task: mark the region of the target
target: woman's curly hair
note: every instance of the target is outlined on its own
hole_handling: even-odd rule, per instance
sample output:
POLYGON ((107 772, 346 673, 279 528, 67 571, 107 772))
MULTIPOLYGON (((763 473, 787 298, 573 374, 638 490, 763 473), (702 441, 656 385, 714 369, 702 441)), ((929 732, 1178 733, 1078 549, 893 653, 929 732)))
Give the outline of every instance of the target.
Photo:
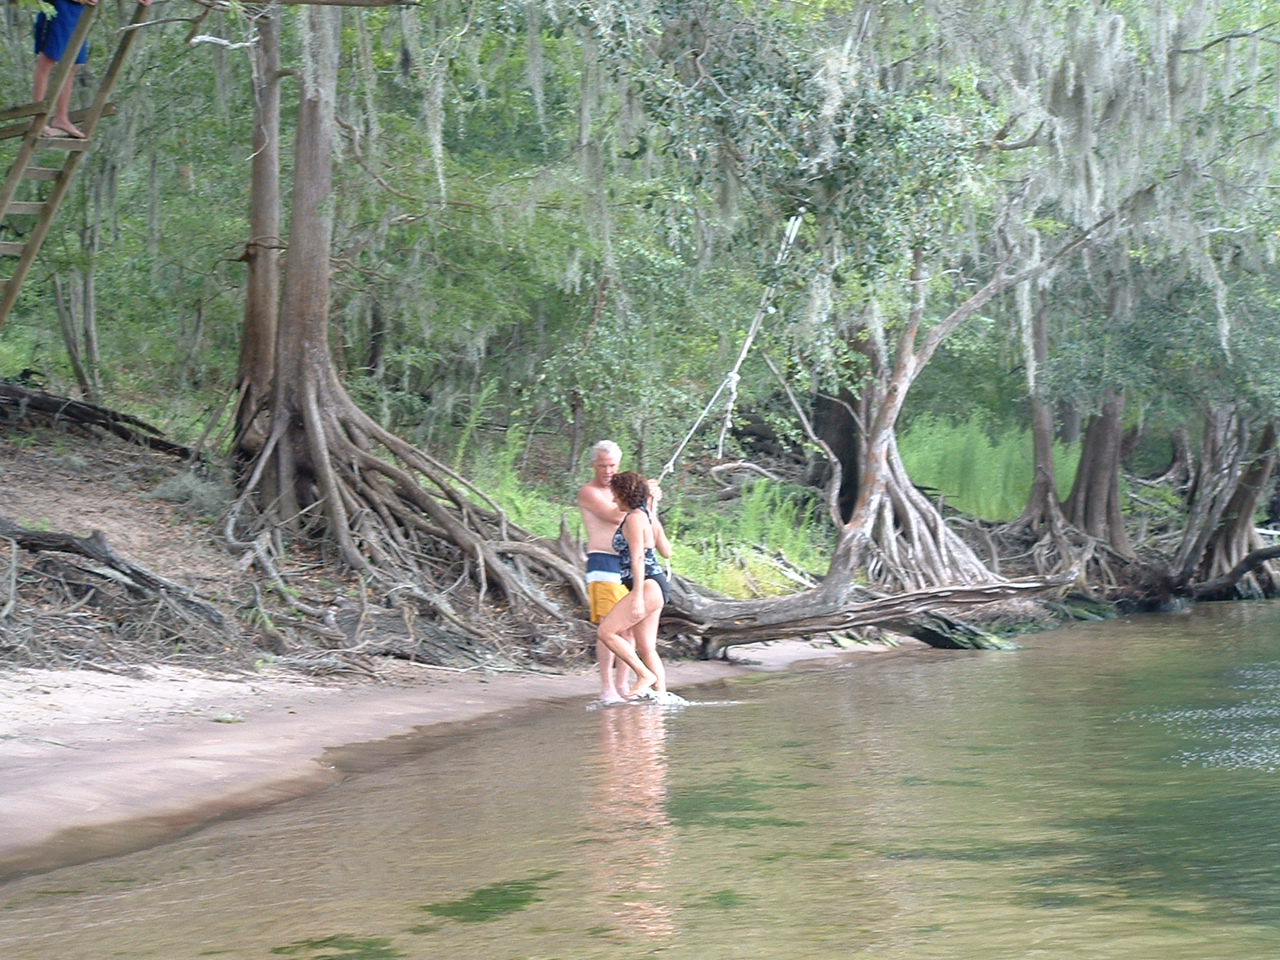
POLYGON ((649 497, 649 488, 646 478, 638 472, 626 471, 614 475, 610 481, 610 487, 616 501, 624 509, 630 510, 644 505, 649 497))

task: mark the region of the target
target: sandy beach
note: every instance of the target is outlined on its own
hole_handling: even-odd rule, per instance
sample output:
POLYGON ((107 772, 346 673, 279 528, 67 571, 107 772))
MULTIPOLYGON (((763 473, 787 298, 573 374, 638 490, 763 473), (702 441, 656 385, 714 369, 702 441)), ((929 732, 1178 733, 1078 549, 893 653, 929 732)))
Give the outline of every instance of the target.
MULTIPOLYGON (((595 673, 477 675, 424 667, 406 668, 385 682, 312 680, 282 673, 226 678, 176 667, 146 667, 138 677, 83 670, 15 670, 0 672, 0 770, 0 879, 145 847, 219 817, 304 795, 351 775, 335 757, 388 739, 448 725, 481 721, 495 722, 541 701, 577 699, 589 707, 597 690, 595 673)), ((798 662, 840 659, 892 648, 868 646, 851 655, 829 645, 782 641, 735 648, 732 661, 670 663, 668 680, 675 691, 753 671, 793 669, 798 662)))

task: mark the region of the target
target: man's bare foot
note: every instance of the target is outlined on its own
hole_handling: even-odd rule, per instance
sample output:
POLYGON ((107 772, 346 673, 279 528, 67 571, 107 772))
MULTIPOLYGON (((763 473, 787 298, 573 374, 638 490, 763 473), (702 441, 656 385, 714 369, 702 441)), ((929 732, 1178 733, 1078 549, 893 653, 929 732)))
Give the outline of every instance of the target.
POLYGON ((611 690, 606 692, 602 692, 599 698, 600 703, 606 705, 616 704, 624 702, 624 697, 619 694, 616 690, 611 690))
POLYGON ((73 124, 68 121, 64 123, 55 120, 45 127, 44 136, 80 139, 85 139, 86 135, 73 124))

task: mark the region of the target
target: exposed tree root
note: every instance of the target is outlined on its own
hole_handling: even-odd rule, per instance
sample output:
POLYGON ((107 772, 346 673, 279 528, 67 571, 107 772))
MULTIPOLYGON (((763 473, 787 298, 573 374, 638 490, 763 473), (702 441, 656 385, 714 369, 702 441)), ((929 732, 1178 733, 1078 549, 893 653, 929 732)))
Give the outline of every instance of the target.
POLYGON ((1264 567, 1267 562, 1280 557, 1280 545, 1256 549, 1247 555, 1228 572, 1214 579, 1195 584, 1190 592, 1195 600, 1223 600, 1236 598, 1238 585, 1245 577, 1264 567))
POLYGON ((388 431, 361 411, 336 381, 323 377, 306 385, 295 401, 299 419, 277 416, 226 526, 227 541, 272 578, 278 580, 272 538, 260 535, 281 527, 322 537, 337 546, 338 559, 369 585, 382 609, 413 609, 412 618, 432 635, 434 650, 420 650, 414 655, 435 663, 520 660, 521 652, 511 638, 534 632, 542 644, 585 646, 590 630, 580 618, 585 599, 580 569, 551 542, 536 538, 509 521, 500 508, 456 472, 388 431))

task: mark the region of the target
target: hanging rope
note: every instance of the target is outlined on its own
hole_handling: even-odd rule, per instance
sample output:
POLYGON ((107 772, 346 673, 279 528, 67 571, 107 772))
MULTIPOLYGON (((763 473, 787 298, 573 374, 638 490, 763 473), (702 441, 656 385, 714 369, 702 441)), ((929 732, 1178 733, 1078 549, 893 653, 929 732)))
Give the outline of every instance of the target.
POLYGON ((806 208, 802 207, 789 220, 774 261, 774 279, 768 284, 762 294, 759 305, 735 363, 662 469, 659 482, 673 472, 676 461, 724 392, 728 389, 729 395, 717 448, 717 459, 722 458, 727 435, 731 427, 741 369, 765 317, 777 311, 772 302, 776 295, 778 270, 787 262, 796 239, 806 208))

